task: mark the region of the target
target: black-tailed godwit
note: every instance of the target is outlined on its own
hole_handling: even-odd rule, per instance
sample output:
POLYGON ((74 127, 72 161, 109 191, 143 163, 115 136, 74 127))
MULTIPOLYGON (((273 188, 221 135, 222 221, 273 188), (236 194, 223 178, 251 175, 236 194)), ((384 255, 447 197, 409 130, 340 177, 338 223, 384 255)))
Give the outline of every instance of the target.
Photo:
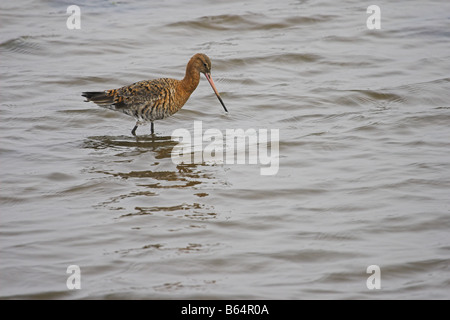
POLYGON ((205 54, 197 53, 190 60, 187 65, 185 75, 182 80, 178 80, 167 78, 141 81, 124 87, 98 92, 83 92, 81 95, 87 98, 86 102, 91 101, 102 107, 108 108, 116 111, 120 111, 135 118, 137 122, 131 133, 136 136, 136 129, 147 122, 151 122, 151 133, 154 134, 154 121, 162 119, 172 115, 181 109, 198 85, 200 78, 200 73, 204 74, 226 112, 228 112, 223 101, 220 96, 211 77, 211 61, 205 54))

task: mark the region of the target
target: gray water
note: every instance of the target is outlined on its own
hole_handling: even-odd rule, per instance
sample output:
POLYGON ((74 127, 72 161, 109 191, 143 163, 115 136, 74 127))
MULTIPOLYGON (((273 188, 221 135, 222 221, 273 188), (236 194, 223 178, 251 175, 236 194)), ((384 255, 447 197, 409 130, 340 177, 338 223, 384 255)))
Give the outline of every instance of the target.
POLYGON ((0 297, 4 299, 441 299, 449 299, 450 215, 450 1, 431 1, 235 1, 29 1, 2 1, 0 8, 0 142, 0 297), (83 102, 81 92, 117 88, 137 81, 162 77, 182 78, 188 59, 197 52, 207 53, 213 63, 212 75, 230 114, 225 114, 204 77, 184 108, 170 118, 155 123, 156 134, 152 138, 148 126, 138 128, 138 138, 132 137, 133 118, 83 102), (279 130, 279 170, 274 175, 261 175, 261 164, 210 163, 176 164, 171 157, 175 129, 194 130, 194 121, 202 121, 203 130, 252 129, 279 130), (381 29, 368 30, 366 8, 373 3, 381 8, 381 29), (74 3, 81 8, 81 29, 67 29, 67 8, 74 3), (81 269, 81 289, 70 290, 66 284, 70 264, 81 269), (367 268, 372 265, 380 267, 381 288, 369 290, 367 268))

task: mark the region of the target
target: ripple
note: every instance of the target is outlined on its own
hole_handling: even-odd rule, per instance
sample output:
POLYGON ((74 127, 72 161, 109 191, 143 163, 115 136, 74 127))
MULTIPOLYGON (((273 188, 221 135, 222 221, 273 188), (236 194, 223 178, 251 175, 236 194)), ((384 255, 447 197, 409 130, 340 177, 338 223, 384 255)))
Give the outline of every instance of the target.
POLYGON ((299 16, 288 17, 281 19, 274 19, 267 15, 254 13, 249 13, 239 15, 227 14, 211 16, 204 16, 191 20, 174 22, 166 25, 165 27, 186 30, 193 29, 191 30, 229 31, 236 31, 240 30, 255 31, 264 30, 264 31, 289 28, 328 22, 338 16, 332 15, 299 16))
POLYGON ((38 38, 30 36, 22 36, 17 38, 8 40, 0 44, 0 51, 2 54, 21 55, 40 55, 45 53, 46 51, 42 45, 42 40, 39 36, 38 38))

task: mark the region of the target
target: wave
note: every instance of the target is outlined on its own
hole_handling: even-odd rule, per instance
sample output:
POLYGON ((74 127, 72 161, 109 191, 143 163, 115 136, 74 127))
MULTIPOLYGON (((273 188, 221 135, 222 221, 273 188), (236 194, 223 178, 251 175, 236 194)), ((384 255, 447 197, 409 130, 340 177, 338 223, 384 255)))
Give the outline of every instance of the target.
POLYGON ((331 15, 299 16, 295 16, 277 20, 263 14, 250 13, 250 14, 239 15, 229 14, 210 16, 203 16, 195 19, 166 24, 166 27, 171 28, 193 29, 196 30, 202 29, 227 31, 234 30, 240 30, 244 29, 248 31, 255 30, 262 30, 281 29, 293 27, 301 25, 308 25, 322 23, 327 23, 337 16, 331 15))

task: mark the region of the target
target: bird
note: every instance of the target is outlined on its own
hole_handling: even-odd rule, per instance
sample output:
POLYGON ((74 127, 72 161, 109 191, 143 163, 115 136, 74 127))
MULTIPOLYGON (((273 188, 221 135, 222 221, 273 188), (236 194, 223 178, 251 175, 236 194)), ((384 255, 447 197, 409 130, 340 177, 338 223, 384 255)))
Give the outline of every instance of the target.
POLYGON ((198 85, 200 80, 200 73, 203 73, 226 112, 228 111, 217 89, 211 76, 211 61, 209 57, 202 53, 197 53, 191 57, 187 64, 184 78, 180 80, 169 78, 162 78, 151 80, 143 80, 121 88, 102 91, 88 92, 82 92, 82 96, 86 98, 85 102, 93 102, 99 106, 113 110, 122 112, 136 119, 136 123, 131 132, 136 137, 136 131, 138 127, 149 122, 151 123, 151 134, 154 134, 154 122, 168 117, 174 114, 182 108, 198 85))

